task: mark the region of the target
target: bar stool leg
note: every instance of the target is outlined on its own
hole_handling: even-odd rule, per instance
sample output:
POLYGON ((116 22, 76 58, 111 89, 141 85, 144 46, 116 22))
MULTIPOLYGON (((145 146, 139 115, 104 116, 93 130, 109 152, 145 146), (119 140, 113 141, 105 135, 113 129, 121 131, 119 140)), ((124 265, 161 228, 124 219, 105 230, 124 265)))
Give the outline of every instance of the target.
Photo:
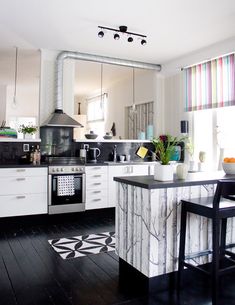
POLYGON ((217 305, 218 304, 218 300, 219 290, 218 292, 219 286, 219 257, 220 253, 219 248, 220 244, 219 246, 220 238, 219 239, 220 230, 220 221, 218 217, 216 216, 214 216, 212 220, 212 248, 213 252, 212 257, 212 303, 213 305, 217 305))
POLYGON ((179 253, 179 258, 178 263, 179 261, 178 271, 178 275, 177 288, 180 289, 181 280, 182 274, 184 268, 185 252, 185 244, 186 230, 186 226, 187 214, 185 206, 185 205, 182 201, 181 213, 181 217, 180 234, 179 253))
POLYGON ((220 250, 220 254, 221 258, 223 258, 225 254, 226 240, 226 236, 227 222, 227 218, 223 218, 225 219, 222 219, 221 228, 221 235, 220 250))

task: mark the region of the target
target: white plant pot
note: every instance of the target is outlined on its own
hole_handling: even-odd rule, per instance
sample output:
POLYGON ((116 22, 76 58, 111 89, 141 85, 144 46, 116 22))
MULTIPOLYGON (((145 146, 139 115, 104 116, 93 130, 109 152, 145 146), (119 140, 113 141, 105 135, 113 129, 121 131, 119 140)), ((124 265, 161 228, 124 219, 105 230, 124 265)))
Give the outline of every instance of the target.
POLYGON ((34 135, 32 134, 27 133, 25 134, 24 135, 24 139, 33 139, 34 135))
POLYGON ((171 164, 167 165, 163 165, 159 163, 155 165, 154 170, 154 180, 163 181, 169 181, 173 180, 173 176, 174 170, 172 165, 171 164))

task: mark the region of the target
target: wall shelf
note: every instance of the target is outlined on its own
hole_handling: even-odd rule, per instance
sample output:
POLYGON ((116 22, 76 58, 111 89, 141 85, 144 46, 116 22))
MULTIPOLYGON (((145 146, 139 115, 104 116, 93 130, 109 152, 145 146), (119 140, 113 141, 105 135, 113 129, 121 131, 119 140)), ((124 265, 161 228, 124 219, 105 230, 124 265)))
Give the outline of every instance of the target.
POLYGON ((104 143, 109 143, 113 142, 118 143, 151 143, 151 140, 132 139, 121 139, 123 140, 117 139, 112 139, 108 140, 100 139, 92 139, 94 140, 86 139, 76 139, 72 140, 75 142, 84 143, 84 142, 89 143, 101 142, 104 143))
POLYGON ((10 138, 0 138, 0 142, 18 142, 16 143, 25 142, 30 142, 28 143, 33 142, 41 142, 41 139, 37 138, 38 139, 26 139, 10 138))

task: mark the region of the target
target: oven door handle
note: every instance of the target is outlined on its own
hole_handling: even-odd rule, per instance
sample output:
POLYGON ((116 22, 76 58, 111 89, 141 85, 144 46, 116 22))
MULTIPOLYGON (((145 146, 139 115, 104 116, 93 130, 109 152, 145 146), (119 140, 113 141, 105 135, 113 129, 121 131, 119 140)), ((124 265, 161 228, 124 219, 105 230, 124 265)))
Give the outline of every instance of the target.
POLYGON ((84 172, 82 175, 82 203, 85 203, 86 201, 86 176, 84 172))

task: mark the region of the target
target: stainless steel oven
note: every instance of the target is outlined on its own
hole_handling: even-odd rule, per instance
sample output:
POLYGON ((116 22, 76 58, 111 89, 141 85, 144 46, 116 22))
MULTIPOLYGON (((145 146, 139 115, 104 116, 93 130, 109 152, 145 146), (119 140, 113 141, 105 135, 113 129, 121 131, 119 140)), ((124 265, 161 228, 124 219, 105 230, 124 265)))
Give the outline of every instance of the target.
POLYGON ((54 214, 76 212, 80 212, 85 210, 85 186, 86 182, 85 175, 85 167, 82 165, 49 165, 48 187, 49 191, 49 214, 54 214))

